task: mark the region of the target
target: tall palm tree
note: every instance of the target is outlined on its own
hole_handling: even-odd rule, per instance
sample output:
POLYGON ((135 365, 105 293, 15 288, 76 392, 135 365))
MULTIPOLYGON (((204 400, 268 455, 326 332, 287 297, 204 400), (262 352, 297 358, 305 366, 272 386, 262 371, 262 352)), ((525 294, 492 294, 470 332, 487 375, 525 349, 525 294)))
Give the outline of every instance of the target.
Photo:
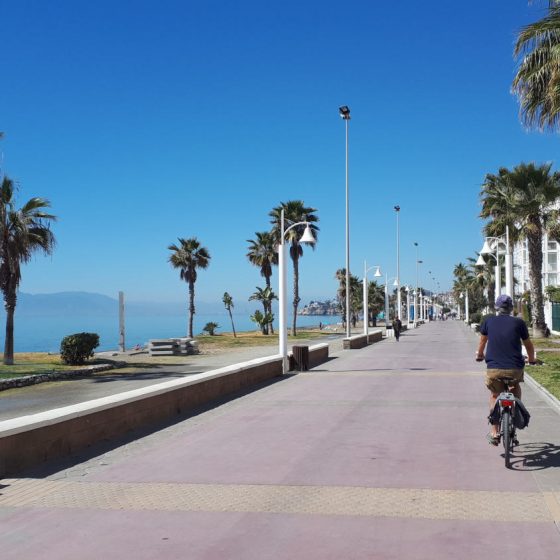
POLYGON ((19 209, 15 208, 14 189, 14 183, 4 175, 0 189, 0 288, 3 294, 6 316, 6 331, 4 355, 4 364, 13 365, 14 339, 13 335, 14 327, 14 316, 17 300, 17 292, 21 279, 21 264, 29 262, 34 252, 41 251, 47 255, 52 253, 55 245, 55 238, 50 228, 51 223, 56 220, 55 216, 46 212, 45 209, 50 207, 49 201, 41 198, 33 198, 28 201, 19 209))
POLYGON ((511 170, 502 167, 496 175, 487 175, 487 180, 483 186, 481 195, 482 207, 481 217, 493 219, 485 228, 487 232, 495 232, 496 228, 506 223, 510 224, 510 237, 527 240, 531 299, 533 311, 532 316, 533 337, 546 336, 547 328, 544 316, 544 300, 542 284, 543 251, 542 247, 543 235, 545 231, 551 239, 560 240, 560 214, 557 209, 557 203, 560 199, 560 172, 551 173, 552 164, 544 164, 537 166, 533 163, 527 164, 522 163, 511 170))
MULTIPOLYGON (((274 235, 270 232, 255 232, 256 239, 252 240, 246 240, 249 244, 247 256, 250 262, 255 266, 259 267, 261 276, 265 278, 266 287, 271 288, 272 265, 278 265, 278 256, 275 239, 274 235)), ((265 309, 265 313, 272 313, 272 306, 268 309, 265 309)), ((273 324, 270 324, 271 333, 274 334, 273 324)))
MULTIPOLYGON (((317 240, 317 233, 320 229, 314 224, 320 220, 314 213, 317 209, 310 207, 306 207, 303 201, 299 200, 292 200, 281 204, 273 209, 269 214, 272 219, 273 228, 272 233, 277 243, 280 241, 280 231, 281 211, 284 210, 284 230, 294 224, 302 222, 308 222, 314 233, 315 240, 317 240)), ((303 250, 300 239, 305 229, 305 225, 298 225, 289 231, 285 240, 290 246, 290 256, 292 260, 294 273, 293 290, 294 295, 293 302, 293 315, 292 334, 294 337, 297 333, 296 326, 298 305, 300 301, 299 292, 299 260, 303 255, 303 250)), ((310 245, 314 248, 314 244, 310 245)))
POLYGON ((188 285, 189 297, 189 305, 188 336, 193 338, 193 322, 195 311, 195 285, 197 278, 197 269, 206 269, 209 265, 211 257, 207 249, 201 245, 197 238, 193 237, 188 239, 178 238, 179 245, 171 244, 168 248, 172 253, 169 257, 169 261, 173 267, 180 270, 180 279, 185 281, 188 285))
POLYGON ((520 104, 521 119, 527 126, 542 129, 557 129, 560 122, 560 6, 557 0, 550 0, 548 14, 540 20, 522 28, 518 35, 514 50, 514 56, 520 59, 517 71, 512 86, 513 91, 517 94, 520 104))
POLYGON ((236 333, 234 325, 234 323, 231 310, 234 308, 233 298, 232 297, 228 292, 224 292, 223 298, 222 299, 222 303, 223 301, 225 307, 229 314, 233 332, 234 338, 236 338, 236 333))

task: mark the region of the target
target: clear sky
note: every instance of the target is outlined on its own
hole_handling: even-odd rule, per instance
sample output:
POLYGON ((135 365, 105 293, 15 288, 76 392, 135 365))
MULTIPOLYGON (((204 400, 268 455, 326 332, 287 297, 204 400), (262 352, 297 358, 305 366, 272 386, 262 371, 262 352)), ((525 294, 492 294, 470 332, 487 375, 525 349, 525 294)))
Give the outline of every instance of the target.
POLYGON ((197 236, 213 257, 209 268, 198 275, 197 296, 200 301, 219 301, 226 290, 240 303, 263 281, 246 259, 247 239, 270 227, 268 212, 282 201, 298 198, 318 210, 320 233, 315 251, 306 248, 301 264, 302 300, 335 297, 335 271, 345 264, 345 132, 338 106, 351 106, 350 155, 351 272, 362 277, 364 259, 396 276, 396 218, 393 205, 401 205, 401 283, 416 283, 414 240, 419 243, 421 285, 432 288, 428 270, 448 289, 454 264, 476 254, 482 243, 478 193, 485 174, 526 161, 557 162, 558 136, 525 131, 519 123, 517 100, 509 93, 515 67, 511 52, 518 28, 542 16, 546 3, 528 5, 527 0, 475 0, 468 2, 285 0, 80 1, 4 0, 1 4, 2 33, 0 119, 4 171, 20 184, 19 201, 38 195, 49 199, 59 220, 54 229, 58 244, 53 257, 38 256, 24 269, 21 290, 34 294, 80 289, 114 296, 122 289, 130 300, 183 301, 186 288, 168 262, 167 246, 179 237, 197 236))

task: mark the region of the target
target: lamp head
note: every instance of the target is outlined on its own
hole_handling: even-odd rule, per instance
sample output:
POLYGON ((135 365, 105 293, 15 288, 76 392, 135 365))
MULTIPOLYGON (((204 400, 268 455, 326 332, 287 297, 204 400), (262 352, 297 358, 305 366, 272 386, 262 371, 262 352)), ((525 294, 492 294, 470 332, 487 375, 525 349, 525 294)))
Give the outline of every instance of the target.
POLYGON ((345 120, 350 120, 350 110, 348 106, 343 106, 339 107, 339 113, 341 117, 345 120))
POLYGON ((301 244, 302 243, 306 243, 315 244, 316 241, 313 235, 312 230, 309 224, 310 223, 306 223, 306 227, 302 236, 300 239, 301 244))
POLYGON ((399 205, 395 205, 394 208, 395 211, 398 212, 400 211, 400 207, 399 205))
POLYGON ((493 253, 493 251, 491 248, 489 242, 488 244, 488 239, 485 239, 483 246, 480 252, 481 255, 485 255, 493 253))
POLYGON ((393 284, 393 286, 398 287, 399 285, 398 279, 396 277, 393 284))
POLYGON ((482 258, 482 253, 480 253, 478 258, 475 264, 477 266, 485 266, 486 264, 486 263, 483 257, 482 258))
POLYGON ((378 266, 377 265, 376 270, 374 274, 374 277, 381 277, 382 275, 381 270, 380 272, 380 267, 378 266))

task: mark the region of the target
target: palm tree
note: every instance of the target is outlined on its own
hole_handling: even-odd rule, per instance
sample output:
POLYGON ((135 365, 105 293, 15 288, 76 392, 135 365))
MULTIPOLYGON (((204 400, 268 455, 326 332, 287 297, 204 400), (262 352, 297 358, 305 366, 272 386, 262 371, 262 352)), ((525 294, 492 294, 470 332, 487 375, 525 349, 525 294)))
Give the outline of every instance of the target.
POLYGON ((229 314, 232 326, 232 327, 234 338, 236 338, 236 333, 234 325, 234 323, 231 310, 234 308, 233 299, 229 294, 228 292, 225 292, 222 299, 223 302, 225 307, 229 314))
MULTIPOLYGON (((376 326, 376 320, 377 316, 384 307, 385 296, 384 293, 384 288, 375 281, 368 281, 368 321, 370 317, 372 321, 372 326, 376 326)), ((406 300, 406 294, 405 296, 405 302, 406 300)))
POLYGON ((502 167, 496 175, 488 175, 481 192, 482 204, 481 217, 493 219, 484 229, 491 234, 505 224, 510 225, 510 239, 527 239, 531 299, 532 305, 532 330, 535 337, 545 336, 547 331, 544 315, 544 302, 542 278, 543 252, 542 248, 543 234, 547 233, 550 239, 560 240, 560 212, 554 207, 560 198, 560 172, 551 173, 552 164, 543 164, 537 167, 534 163, 526 164, 522 163, 511 170, 502 167))
POLYGON ((39 250, 47 255, 52 253, 55 245, 55 238, 50 228, 50 223, 56 220, 55 216, 44 211, 51 206, 49 201, 41 198, 32 198, 19 209, 15 208, 14 189, 14 183, 4 175, 0 189, 0 287, 3 294, 6 313, 6 331, 4 355, 4 364, 13 365, 14 339, 13 335, 14 327, 14 316, 17 300, 17 292, 21 279, 21 264, 29 262, 33 254, 39 250))
POLYGON ((274 318, 274 316, 271 311, 272 307, 272 301, 278 298, 270 287, 263 288, 256 287, 256 291, 249 297, 249 301, 254 300, 262 302, 265 317, 269 317, 270 320, 262 326, 263 330, 263 334, 269 334, 269 325, 271 325, 274 318))
MULTIPOLYGON (((252 240, 246 240, 249 244, 247 256, 252 265, 260 267, 260 273, 265 279, 266 287, 271 288, 272 265, 278 265, 278 255, 274 235, 270 232, 255 232, 256 239, 252 240)), ((265 313, 272 313, 272 308, 265 309, 265 313)), ((272 334, 274 334, 273 324, 270 325, 272 334)))
POLYGON ((173 267, 180 270, 180 279, 188 283, 189 297, 189 307, 188 336, 193 338, 193 320, 195 312, 194 297, 195 299, 195 285, 197 278, 197 269, 205 269, 208 267, 211 257, 207 249, 200 244, 196 237, 186 239, 178 237, 179 245, 171 244, 167 249, 173 252, 169 257, 169 261, 173 267))
MULTIPOLYGON (((363 306, 363 292, 361 288, 361 283, 357 276, 350 274, 350 320, 354 327, 356 323, 358 315, 363 306)), ((346 324, 346 307, 344 303, 346 300, 346 268, 336 270, 335 277, 339 281, 339 286, 337 290, 337 297, 341 311, 343 324, 346 324)))
POLYGON ((547 129, 557 129, 560 121, 560 6, 557 0, 550 0, 548 13, 545 17, 538 21, 522 28, 518 36, 514 50, 514 56, 521 59, 512 86, 513 92, 517 94, 520 104, 520 112, 522 121, 529 127, 535 126, 542 130, 547 129))
MULTIPOLYGON (((275 207, 269 214, 273 228, 272 233, 277 243, 280 241, 280 231, 281 211, 284 210, 284 230, 294 224, 302 222, 308 222, 314 233, 315 240, 317 240, 317 233, 320 229, 314 224, 320 220, 314 213, 317 209, 310 207, 306 207, 303 201, 299 200, 292 200, 275 207)), ((293 264, 294 275, 293 290, 294 294, 293 303, 293 314, 292 335, 296 336, 297 332, 296 329, 297 311, 300 300, 299 293, 299 260, 303 255, 303 250, 300 239, 305 229, 304 225, 301 224, 288 231, 286 240, 290 245, 290 254, 293 264)), ((310 244, 314 248, 315 244, 310 244)))

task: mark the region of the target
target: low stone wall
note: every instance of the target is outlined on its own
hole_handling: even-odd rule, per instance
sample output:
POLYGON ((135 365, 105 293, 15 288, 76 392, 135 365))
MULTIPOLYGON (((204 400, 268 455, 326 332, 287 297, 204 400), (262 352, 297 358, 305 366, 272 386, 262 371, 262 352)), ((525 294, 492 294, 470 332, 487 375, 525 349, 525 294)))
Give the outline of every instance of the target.
POLYGON ((78 377, 87 377, 99 372, 108 371, 126 365, 124 362, 120 362, 115 365, 111 364, 101 365, 103 364, 89 366, 79 369, 24 376, 0 380, 0 391, 37 384, 45 382, 68 379, 78 377))
MULTIPOLYGON (((99 442, 115 439, 134 429, 145 427, 166 421, 195 408, 228 395, 282 375, 282 360, 280 354, 269 357, 257 359, 195 375, 150 386, 45 412, 0 422, 0 477, 5 477, 47 461, 74 454, 99 442)), ((310 347, 310 364, 316 365, 328 357, 328 344, 320 344, 310 347)))
POLYGON ((364 347, 370 344, 381 341, 383 337, 382 330, 370 332, 368 336, 364 334, 360 335, 355 335, 348 338, 343 338, 343 349, 359 349, 364 347))

